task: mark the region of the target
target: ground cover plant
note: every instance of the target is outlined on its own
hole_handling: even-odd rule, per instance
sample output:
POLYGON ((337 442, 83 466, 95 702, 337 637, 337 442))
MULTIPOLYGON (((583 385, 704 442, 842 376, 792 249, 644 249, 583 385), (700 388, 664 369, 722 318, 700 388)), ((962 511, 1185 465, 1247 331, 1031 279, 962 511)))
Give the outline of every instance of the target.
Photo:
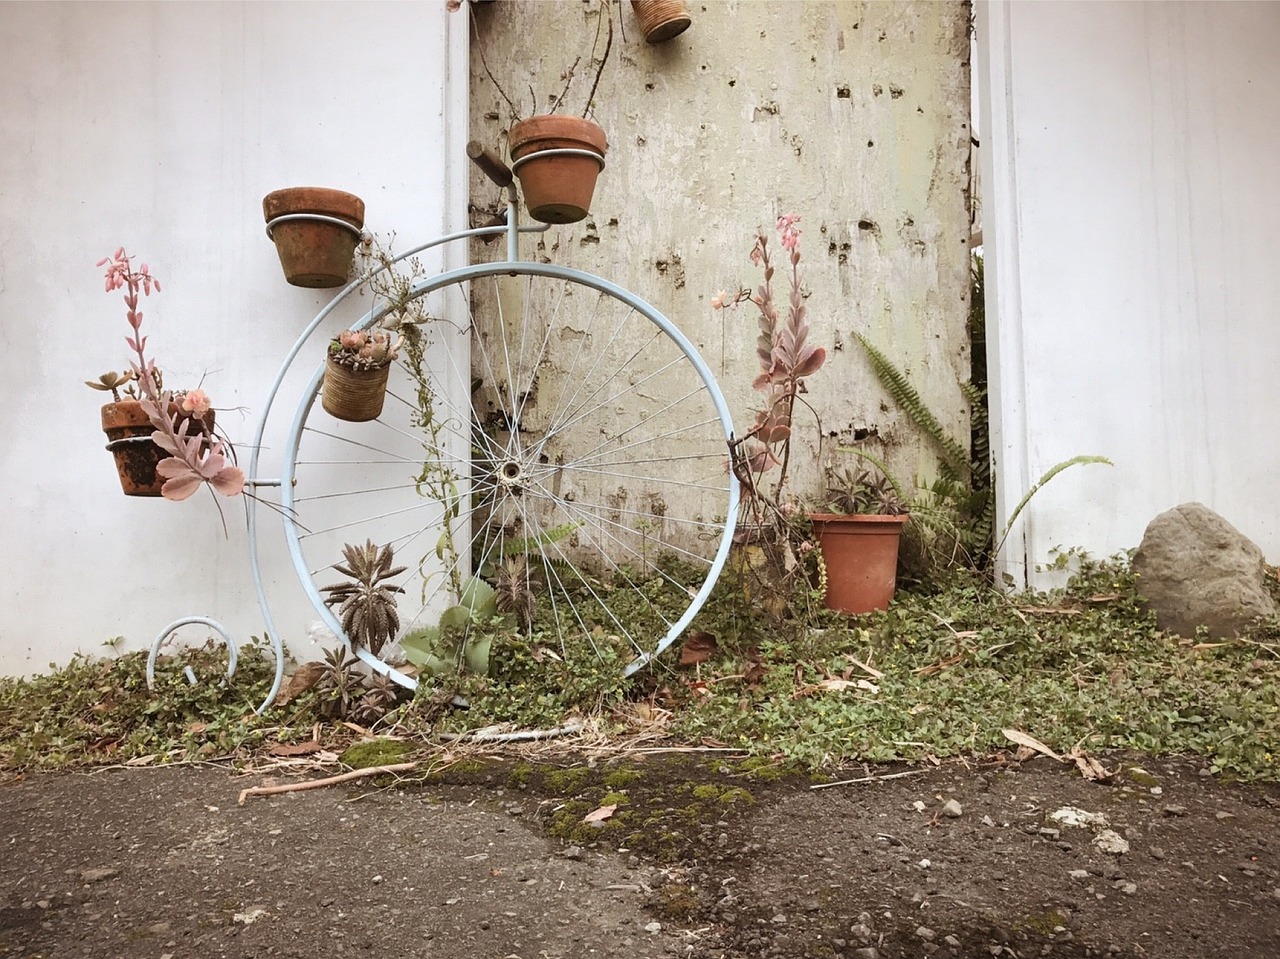
POLYGON ((489 675, 457 675, 422 683, 415 698, 379 688, 380 708, 348 714, 333 705, 336 696, 367 705, 372 680, 324 678, 323 663, 262 717, 252 711, 270 686, 271 662, 258 644, 244 649, 233 681, 222 681, 223 653, 212 645, 161 657, 155 693, 145 687, 145 653, 78 659, 45 675, 0 681, 0 766, 14 770, 82 765, 246 758, 307 740, 336 749, 369 733, 389 733, 423 745, 485 727, 550 728, 575 719, 620 742, 638 734, 675 743, 718 745, 816 772, 862 762, 930 763, 986 757, 1015 747, 1005 730, 1020 732, 1064 755, 1074 750, 1097 758, 1120 752, 1204 757, 1209 769, 1239 779, 1280 780, 1275 748, 1280 741, 1280 623, 1262 623, 1251 635, 1217 643, 1162 634, 1142 606, 1126 559, 1104 563, 1084 562, 1068 588, 1053 593, 1006 593, 961 572, 927 589, 900 591, 890 610, 852 620, 797 602, 804 611, 783 628, 751 611, 732 576, 726 577, 680 647, 630 680, 619 674, 626 652, 602 633, 581 637, 582 650, 551 648, 537 632, 495 626, 489 675), (188 664, 204 679, 194 686, 182 677, 188 664))

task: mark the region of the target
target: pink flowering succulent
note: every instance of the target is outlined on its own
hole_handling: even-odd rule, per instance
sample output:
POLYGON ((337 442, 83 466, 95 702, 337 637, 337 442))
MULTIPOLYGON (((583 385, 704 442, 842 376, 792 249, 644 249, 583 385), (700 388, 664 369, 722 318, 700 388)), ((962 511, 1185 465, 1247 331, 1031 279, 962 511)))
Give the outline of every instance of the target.
POLYGON ((733 307, 747 299, 756 306, 759 315, 756 351, 760 369, 751 386, 765 395, 764 403, 757 411, 750 431, 734 441, 731 450, 733 468, 750 495, 760 497, 759 475, 777 466, 782 468, 771 500, 776 507, 786 482, 794 408, 798 396, 806 392, 805 379, 820 369, 826 360, 826 348, 807 344, 809 329, 800 275, 800 216, 787 214, 778 218, 776 226, 782 248, 788 255, 789 298, 785 317, 780 316, 774 301, 772 282, 774 272, 768 238, 762 229, 757 235, 750 257, 752 263, 763 269, 763 282, 755 291, 744 289, 732 295, 722 292, 712 298, 712 306, 718 309, 733 307))
POLYGON ((212 407, 208 395, 201 389, 178 393, 163 388, 160 372, 146 353, 147 337, 141 333, 143 315, 139 308, 140 297, 161 291, 160 284, 145 263, 134 269, 131 258, 123 247, 98 262, 99 267, 106 266, 105 290, 109 293, 123 288, 128 322, 132 332, 125 340, 134 354, 130 371, 125 374, 109 373, 87 384, 95 389, 110 390, 118 402, 122 386, 135 396, 155 429, 150 439, 169 456, 159 462, 155 470, 165 481, 161 489, 163 498, 177 501, 189 498, 203 483, 225 496, 240 494, 244 487, 244 472, 234 464, 234 453, 226 442, 214 433, 206 418, 212 407))

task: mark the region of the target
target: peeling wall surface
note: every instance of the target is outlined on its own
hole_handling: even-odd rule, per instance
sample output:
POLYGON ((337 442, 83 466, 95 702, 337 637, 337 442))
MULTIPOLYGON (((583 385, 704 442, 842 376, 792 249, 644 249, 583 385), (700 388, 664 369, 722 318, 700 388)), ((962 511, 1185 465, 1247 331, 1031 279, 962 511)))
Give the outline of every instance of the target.
POLYGON ((1280 529, 1272 492, 1280 461, 1274 417, 1280 338, 1280 275, 1275 262, 1280 240, 1280 184, 1276 163, 1280 122, 1280 5, 1242 3, 1052 3, 982 3, 977 28, 984 85, 984 220, 993 401, 993 443, 1000 468, 1002 515, 1049 466, 1077 454, 1105 454, 1116 468, 1092 466, 1064 473, 1034 498, 1001 560, 1014 578, 1046 583, 1034 569, 1056 547, 1081 547, 1098 557, 1135 547, 1153 516, 1185 501, 1200 501, 1219 512, 1257 543, 1273 563, 1280 555, 1280 529))
MULTIPOLYGON (((821 495, 820 462, 854 462, 835 448, 860 438, 904 480, 934 469, 935 459, 879 386, 853 333, 864 333, 907 372, 948 431, 967 446, 968 412, 959 384, 970 374, 966 328, 969 274, 967 185, 969 156, 968 7, 950 3, 717 2, 691 3, 692 27, 665 44, 646 44, 629 3, 612 6, 616 34, 589 113, 606 131, 610 147, 589 218, 525 241, 524 258, 552 261, 604 276, 649 301, 690 337, 723 388, 740 432, 749 427, 761 395, 755 392, 757 315, 750 303, 720 314, 709 303, 718 291, 758 286, 762 277, 747 259, 756 230, 764 226, 780 253, 773 224, 782 213, 799 213, 811 342, 829 348, 828 364, 811 378, 808 397, 821 422, 804 412, 797 426, 797 493, 821 495)), ((582 114, 605 40, 597 0, 514 1, 472 5, 472 137, 501 151, 512 116, 542 113, 568 87, 560 112, 582 114)), ((503 203, 497 187, 472 175, 477 220, 503 203)), ((550 390, 569 365, 553 357, 541 383, 550 390)), ((777 297, 785 305, 788 283, 781 267, 773 280, 777 297)), ((493 258, 494 251, 476 244, 475 259, 493 258)))
MULTIPOLYGON (((183 503, 123 497, 98 419, 104 397, 81 384, 129 361, 121 293, 105 294, 99 260, 123 244, 160 278, 164 289, 141 303, 150 350, 172 387, 204 385, 244 463, 275 370, 298 334, 333 294, 286 285, 274 247, 264 234, 261 200, 270 190, 299 185, 335 186, 365 198, 367 226, 415 240, 437 235, 465 217, 466 25, 439 3, 62 3, 0 4, 0 341, 11 360, 0 388, 0 480, 5 510, 0 536, 5 558, 0 597, 0 671, 21 674, 66 661, 74 652, 103 653, 102 641, 122 635, 125 648, 145 647, 170 622, 190 614, 219 618, 242 642, 264 630, 251 582, 242 501, 221 500, 227 532, 206 490, 183 503)), ((316 653, 307 631, 317 617, 300 592, 274 516, 263 510, 263 575, 284 640, 299 656, 316 653)), ((282 416, 266 434, 263 474, 280 476, 282 439, 303 381, 317 369, 323 341, 281 392, 282 416)), ((369 307, 364 303, 330 321, 338 329, 369 307)))

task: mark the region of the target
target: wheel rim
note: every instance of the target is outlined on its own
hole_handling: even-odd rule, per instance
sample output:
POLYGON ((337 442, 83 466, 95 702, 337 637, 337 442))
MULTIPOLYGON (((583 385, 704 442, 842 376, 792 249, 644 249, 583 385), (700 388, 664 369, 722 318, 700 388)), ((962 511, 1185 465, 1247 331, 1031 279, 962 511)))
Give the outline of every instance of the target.
MULTIPOLYGON (((397 564, 410 567, 400 604, 401 634, 436 629, 445 610, 460 603, 483 609, 472 589, 477 579, 496 589, 507 619, 557 656, 613 653, 631 674, 670 646, 705 602, 728 555, 739 487, 724 465, 732 421, 713 376, 689 340, 652 306, 606 280, 576 271, 538 263, 495 263, 463 268, 415 285, 411 296, 425 299, 431 317, 418 379, 411 348, 395 364, 382 417, 368 424, 341 424, 324 414, 318 401, 322 369, 312 376, 287 439, 282 500, 289 551, 304 589, 329 629, 343 633, 320 590, 341 578, 328 567, 341 559, 342 542, 393 544, 397 564), (460 365, 457 356, 469 340, 471 363, 460 365), (528 595, 533 594, 535 619, 526 620, 528 595), (429 414, 419 387, 430 385, 429 414)), ((408 687, 415 681, 359 647, 360 658, 408 687)), ((383 322, 385 305, 364 316, 361 328, 383 322)))

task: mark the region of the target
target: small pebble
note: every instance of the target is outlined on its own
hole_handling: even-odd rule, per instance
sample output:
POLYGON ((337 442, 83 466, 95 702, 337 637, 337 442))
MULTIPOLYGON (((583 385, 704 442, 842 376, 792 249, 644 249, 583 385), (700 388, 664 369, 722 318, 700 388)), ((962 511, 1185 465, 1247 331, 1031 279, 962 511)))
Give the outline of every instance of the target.
POLYGON ((942 806, 942 814, 950 818, 958 818, 964 813, 961 805, 956 799, 950 799, 942 806))
POLYGON ((381 884, 383 881, 383 877, 380 875, 375 875, 372 879, 372 883, 376 885, 377 884, 381 884))
POLYGON ((935 931, 928 927, 921 925, 915 931, 915 935, 921 939, 930 940, 934 939, 936 935, 935 931))
POLYGON ((656 934, 662 931, 662 926, 660 922, 656 921, 651 921, 643 927, 645 931, 651 934, 656 934))

